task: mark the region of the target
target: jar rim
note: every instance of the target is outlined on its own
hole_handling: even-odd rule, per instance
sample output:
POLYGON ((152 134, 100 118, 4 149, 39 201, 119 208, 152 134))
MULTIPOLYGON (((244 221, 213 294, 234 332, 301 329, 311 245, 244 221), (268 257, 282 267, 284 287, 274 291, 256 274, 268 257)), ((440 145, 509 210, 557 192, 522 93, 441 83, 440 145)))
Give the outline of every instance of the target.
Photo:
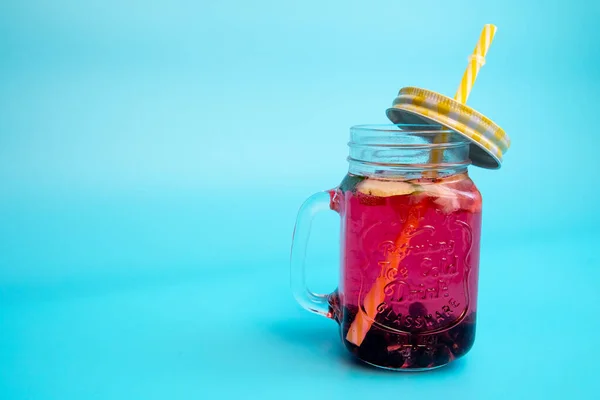
POLYGON ((458 147, 469 146, 471 142, 463 136, 455 132, 440 125, 414 124, 364 124, 350 127, 350 140, 348 144, 351 148, 364 146, 377 147, 393 147, 429 149, 446 149, 458 147))
POLYGON ((471 162, 469 158, 470 141, 459 134, 440 125, 428 124, 369 124, 352 126, 350 130, 349 153, 348 159, 350 172, 359 174, 418 173, 429 170, 447 174, 451 174, 464 170, 471 162))
POLYGON ((415 136, 433 136, 443 134, 450 134, 449 138, 447 142, 456 143, 463 143, 468 144, 470 141, 454 131, 441 125, 429 124, 358 124, 350 127, 351 138, 358 137, 369 136, 376 137, 380 139, 391 136, 397 138, 404 136, 408 137, 415 136), (371 132, 371 135, 366 134, 371 132))

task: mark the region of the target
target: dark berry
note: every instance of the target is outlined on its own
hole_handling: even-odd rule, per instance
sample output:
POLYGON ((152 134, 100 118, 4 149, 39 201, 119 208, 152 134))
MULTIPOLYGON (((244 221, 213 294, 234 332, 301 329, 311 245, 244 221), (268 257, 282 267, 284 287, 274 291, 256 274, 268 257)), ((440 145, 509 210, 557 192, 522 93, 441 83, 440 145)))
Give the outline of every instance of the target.
POLYGON ((427 315, 427 308, 420 302, 415 302, 409 305, 409 313, 412 317, 416 317, 423 316, 427 315))
POLYGON ((393 368, 398 369, 403 367, 405 361, 404 357, 400 351, 393 351, 389 353, 388 354, 388 361, 386 366, 389 368, 393 368))
POLYGON ((439 366, 444 365, 451 361, 452 359, 452 355, 448 347, 444 346, 439 346, 434 350, 433 359, 433 366, 439 366))
MULTIPOLYGON (((356 306, 348 305, 342 308, 343 315, 342 324, 342 338, 348 350, 364 361, 378 366, 397 369, 425 369, 445 365, 454 359, 463 355, 472 347, 475 335, 475 319, 472 314, 456 326, 448 330, 434 334, 423 335, 415 334, 402 334, 382 329, 380 325, 373 324, 359 347, 345 340, 348 330, 354 319, 358 310, 356 306)), ((376 322, 385 326, 389 326, 396 316, 391 309, 385 316, 381 315, 376 316, 376 322)), ((422 303, 417 302, 410 305, 409 313, 413 316, 427 311, 422 303)))
POLYGON ((475 336, 475 324, 464 324, 464 323, 450 330, 450 336, 453 340, 453 344, 450 348, 453 354, 457 357, 464 355, 465 353, 469 351, 473 344, 475 336))
POLYGON ((388 340, 386 340, 386 335, 378 329, 370 329, 365 338, 359 347, 358 352, 358 356, 365 361, 378 365, 384 366, 387 364, 388 350, 388 340))
POLYGON ((343 311, 343 319, 346 321, 352 322, 358 312, 358 307, 354 305, 347 305, 342 309, 343 311))
POLYGON ((413 368, 425 368, 430 367, 433 362, 433 354, 430 348, 422 347, 421 346, 413 349, 413 364, 410 366, 413 368))

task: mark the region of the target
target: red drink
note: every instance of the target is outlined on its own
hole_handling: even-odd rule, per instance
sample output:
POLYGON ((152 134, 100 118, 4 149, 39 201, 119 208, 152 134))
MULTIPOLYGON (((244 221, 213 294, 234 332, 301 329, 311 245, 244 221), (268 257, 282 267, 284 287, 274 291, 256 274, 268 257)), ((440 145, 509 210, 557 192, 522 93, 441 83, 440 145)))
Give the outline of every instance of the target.
POLYGON ((465 172, 441 179, 393 180, 372 179, 349 174, 338 189, 332 192, 332 207, 342 215, 342 259, 340 288, 330 299, 333 315, 341 325, 343 340, 347 348, 364 361, 377 366, 396 369, 429 369, 444 365, 467 352, 474 342, 481 216, 481 195, 465 172))

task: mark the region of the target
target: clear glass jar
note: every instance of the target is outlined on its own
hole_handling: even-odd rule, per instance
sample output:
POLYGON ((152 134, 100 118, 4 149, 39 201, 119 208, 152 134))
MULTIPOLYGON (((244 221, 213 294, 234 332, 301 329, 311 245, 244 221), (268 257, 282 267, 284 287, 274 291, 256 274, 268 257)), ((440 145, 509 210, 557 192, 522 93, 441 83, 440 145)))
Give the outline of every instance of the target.
POLYGON ((349 172, 337 188, 311 196, 300 209, 295 227, 291 256, 292 290, 299 303, 308 310, 330 317, 340 324, 342 340, 348 350, 363 361, 378 367, 402 370, 424 370, 442 366, 467 353, 473 344, 475 332, 481 213, 481 195, 467 173, 470 142, 458 135, 428 126, 404 125, 364 125, 351 128, 349 172), (336 210, 341 217, 341 263, 339 288, 330 295, 313 294, 305 285, 304 266, 305 253, 311 222, 317 212, 326 209, 336 210))

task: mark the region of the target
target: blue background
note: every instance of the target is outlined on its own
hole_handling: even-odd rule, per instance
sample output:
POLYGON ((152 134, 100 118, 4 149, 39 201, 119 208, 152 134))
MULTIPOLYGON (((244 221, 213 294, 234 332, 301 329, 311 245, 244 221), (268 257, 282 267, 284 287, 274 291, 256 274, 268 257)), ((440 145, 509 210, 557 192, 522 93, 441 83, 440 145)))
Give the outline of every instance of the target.
MULTIPOLYGON (((597 327, 600 275, 597 199, 598 111, 600 84, 598 1, 316 1, 122 1, 3 0, 0 11, 0 399, 154 399, 243 398, 427 398, 595 398, 599 353, 597 327), (303 311, 288 293, 288 255, 296 209, 310 193, 337 185, 345 174, 348 128, 355 123, 386 123, 384 112, 401 86, 420 85, 452 96, 484 23, 500 27, 468 103, 496 121, 510 134, 513 144, 500 171, 471 169, 484 198, 478 337, 471 354, 453 366, 430 373, 395 374, 362 367, 347 359, 335 323, 303 311)), ((309 283, 315 291, 332 291, 337 279, 337 217, 332 213, 318 219, 310 249, 309 283)))

